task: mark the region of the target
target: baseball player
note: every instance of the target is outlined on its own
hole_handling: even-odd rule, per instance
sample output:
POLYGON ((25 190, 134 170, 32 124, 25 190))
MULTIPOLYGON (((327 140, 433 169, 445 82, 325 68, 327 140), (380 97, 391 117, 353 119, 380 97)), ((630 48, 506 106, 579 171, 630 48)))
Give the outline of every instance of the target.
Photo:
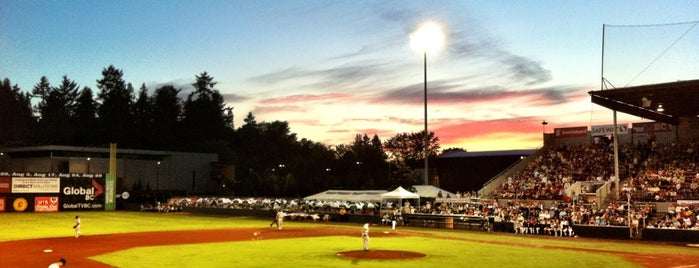
POLYGON ((75 223, 73 227, 73 228, 75 231, 75 237, 78 238, 80 234, 80 231, 81 221, 78 215, 76 215, 75 218, 75 223))
POLYGON ((65 266, 66 262, 67 261, 63 258, 60 258, 58 261, 53 263, 48 266, 48 268, 59 268, 65 266))
POLYGON ((370 241, 369 232, 369 224, 367 221, 363 226, 362 231, 363 245, 363 249, 364 251, 368 251, 369 241, 370 241))
POLYGON ((278 230, 282 230, 282 225, 285 215, 285 214, 282 209, 279 209, 279 210, 276 215, 277 224, 278 230))

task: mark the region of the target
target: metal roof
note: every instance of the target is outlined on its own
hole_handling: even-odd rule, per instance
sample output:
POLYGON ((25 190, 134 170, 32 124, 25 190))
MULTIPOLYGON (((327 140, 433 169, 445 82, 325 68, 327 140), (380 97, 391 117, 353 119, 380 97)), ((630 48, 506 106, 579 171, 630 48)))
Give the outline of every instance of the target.
POLYGON ((591 96, 591 102, 616 111, 678 126, 680 117, 695 117, 699 116, 699 80, 689 80, 666 83, 646 85, 605 90, 591 91, 587 93, 591 96))
POLYGON ((514 156, 512 155, 521 156, 527 156, 536 152, 536 149, 522 149, 518 150, 511 150, 489 151, 470 152, 464 151, 454 151, 446 153, 437 158, 453 158, 474 157, 482 157, 505 156, 514 156))

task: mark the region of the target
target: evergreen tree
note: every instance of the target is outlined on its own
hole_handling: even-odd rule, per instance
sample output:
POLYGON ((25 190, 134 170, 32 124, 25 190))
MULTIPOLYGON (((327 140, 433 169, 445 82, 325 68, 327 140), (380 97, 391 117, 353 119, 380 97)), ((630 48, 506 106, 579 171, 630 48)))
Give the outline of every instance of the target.
POLYGON ((154 136, 153 127, 153 116, 154 110, 147 92, 148 90, 145 84, 142 84, 141 88, 140 88, 135 102, 133 106, 133 114, 134 118, 133 127, 133 134, 135 138, 133 141, 133 146, 138 148, 149 149, 156 149, 153 144, 158 138, 154 136))
POLYGON ((153 145, 157 148, 165 150, 180 150, 184 149, 184 144, 181 144, 182 137, 179 120, 182 118, 182 102, 178 95, 180 91, 169 84, 155 90, 154 94, 151 98, 151 102, 153 109, 153 138, 154 136, 153 145))
POLYGON ((97 80, 97 86, 100 90, 97 96, 100 103, 98 110, 99 127, 101 132, 102 143, 106 144, 114 142, 118 143, 125 147, 131 146, 131 138, 130 134, 132 131, 134 121, 132 112, 133 96, 133 89, 128 87, 123 79, 123 72, 112 65, 102 70, 103 79, 97 80))
POLYGON ((17 85, 12 86, 9 78, 5 78, 0 85, 0 126, 5 126, 0 128, 0 146, 12 147, 13 146, 25 146, 34 144, 32 137, 35 128, 36 122, 32 112, 30 93, 22 93, 20 89, 17 85))
POLYGON ((97 143, 99 133, 97 130, 97 120, 96 116, 97 110, 97 104, 94 98, 92 90, 86 86, 80 92, 76 100, 76 104, 74 116, 74 122, 76 129, 76 134, 72 144, 78 146, 95 146, 97 143))
POLYGON ((72 142, 76 131, 73 119, 75 112, 76 102, 78 95, 78 85, 73 81, 64 76, 59 87, 50 87, 47 79, 44 75, 40 81, 34 88, 32 92, 41 99, 36 108, 39 114, 38 131, 38 141, 42 144, 47 144, 70 145, 72 142))
POLYGON ((224 100, 221 94, 214 87, 217 83, 205 71, 196 77, 196 81, 192 85, 194 88, 194 92, 190 93, 184 105, 184 130, 187 134, 187 141, 195 146, 193 149, 197 151, 209 151, 202 147, 206 141, 213 141, 222 139, 233 131, 228 128, 224 116, 224 100))

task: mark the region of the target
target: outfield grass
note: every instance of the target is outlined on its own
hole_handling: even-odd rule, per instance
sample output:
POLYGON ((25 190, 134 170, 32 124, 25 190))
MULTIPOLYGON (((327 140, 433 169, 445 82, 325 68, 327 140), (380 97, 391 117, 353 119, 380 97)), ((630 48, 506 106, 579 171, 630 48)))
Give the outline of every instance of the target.
MULTIPOLYGON (((428 254, 425 258, 406 260, 351 260, 335 256, 335 252, 355 250, 361 248, 361 240, 357 237, 338 236, 326 237, 314 237, 274 240, 258 240, 134 248, 92 257, 92 259, 119 267, 301 267, 360 267, 434 267, 455 265, 469 267, 640 267, 612 254, 583 252, 572 249, 586 249, 636 253, 699 254, 699 250, 685 247, 621 241, 596 241, 571 238, 561 238, 521 236, 509 234, 412 228, 404 228, 403 231, 425 233, 429 236, 395 237, 374 237, 371 242, 371 249, 404 250, 428 254), (477 241, 505 242, 523 244, 528 246, 501 245, 477 241), (543 245, 562 247, 571 249, 543 249, 543 245)), ((156 213, 128 212, 80 212, 83 226, 81 232, 86 235, 160 231, 232 228, 252 228, 269 225, 269 219, 262 219, 220 216, 180 215, 156 213)), ((73 213, 0 213, 0 225, 6 231, 0 232, 0 241, 18 240, 35 238, 72 236, 73 213)), ((311 226, 326 225, 322 223, 287 221, 285 227, 311 226)), ((333 223, 333 227, 359 228, 357 224, 340 225, 333 223)), ((371 232, 381 232, 390 228, 375 225, 371 232)))

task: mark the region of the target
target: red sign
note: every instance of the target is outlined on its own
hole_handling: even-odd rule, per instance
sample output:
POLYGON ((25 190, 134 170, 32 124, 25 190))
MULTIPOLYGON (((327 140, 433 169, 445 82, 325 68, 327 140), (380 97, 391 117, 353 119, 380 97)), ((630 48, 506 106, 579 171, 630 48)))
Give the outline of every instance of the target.
POLYGON ((0 193, 9 193, 11 192, 11 188, 12 182, 11 177, 0 177, 0 193))
POLYGON ((36 198, 35 196, 35 202, 34 211, 37 212, 57 212, 59 207, 58 197, 41 197, 37 196, 36 198))
POLYGON ((4 212, 5 210, 5 197, 0 197, 0 212, 4 212))
POLYGON ((632 126, 634 132, 636 133, 657 132, 667 132, 672 131, 672 125, 664 123, 654 122, 645 122, 643 123, 633 123, 632 126))
POLYGON ((582 126, 584 127, 579 127, 559 128, 555 128, 554 131, 554 137, 556 138, 560 138, 581 137, 585 137, 587 134, 588 130, 586 126, 582 126))

